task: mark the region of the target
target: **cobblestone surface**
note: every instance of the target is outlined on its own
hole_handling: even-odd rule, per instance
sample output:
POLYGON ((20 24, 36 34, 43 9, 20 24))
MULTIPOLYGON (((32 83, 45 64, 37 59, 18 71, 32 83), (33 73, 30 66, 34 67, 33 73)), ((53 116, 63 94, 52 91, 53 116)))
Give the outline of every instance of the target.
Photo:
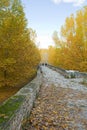
POLYGON ((30 116, 26 123, 24 124, 23 129, 24 130, 87 130, 87 90, 86 86, 81 85, 80 82, 83 80, 81 79, 65 79, 63 76, 56 72, 46 67, 42 67, 43 73, 43 84, 39 93, 37 100, 36 100, 30 116))
POLYGON ((43 67, 44 78, 48 81, 46 82, 50 84, 55 84, 56 87, 60 85, 61 87, 65 88, 69 88, 74 89, 80 91, 87 92, 87 87, 85 87, 85 86, 80 84, 80 81, 81 83, 83 79, 81 78, 72 79, 68 79, 64 78, 65 77, 56 72, 46 67, 43 67))

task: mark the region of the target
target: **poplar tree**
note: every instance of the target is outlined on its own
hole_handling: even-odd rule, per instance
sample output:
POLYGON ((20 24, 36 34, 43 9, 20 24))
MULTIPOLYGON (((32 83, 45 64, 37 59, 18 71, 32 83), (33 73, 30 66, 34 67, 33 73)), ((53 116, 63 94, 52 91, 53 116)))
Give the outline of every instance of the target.
POLYGON ((0 3, 0 49, 1 47, 0 56, 0 85, 3 86, 16 86, 21 83, 27 80, 33 76, 35 74, 36 68, 40 60, 40 58, 38 50, 35 44, 35 40, 34 42, 31 37, 32 37, 33 34, 30 32, 32 31, 27 28, 27 21, 25 17, 25 13, 24 12, 23 7, 20 0, 1 0, 0 3))
POLYGON ((54 33, 53 38, 55 45, 55 55, 51 57, 51 60, 53 60, 50 62, 57 66, 67 69, 71 69, 76 70, 83 71, 87 72, 87 6, 86 6, 82 9, 77 11, 75 17, 73 14, 66 18, 64 25, 62 25, 61 30, 61 38, 63 38, 59 40, 58 35, 57 37, 57 33, 54 33), (52 62, 53 61, 55 61, 56 62, 52 62))

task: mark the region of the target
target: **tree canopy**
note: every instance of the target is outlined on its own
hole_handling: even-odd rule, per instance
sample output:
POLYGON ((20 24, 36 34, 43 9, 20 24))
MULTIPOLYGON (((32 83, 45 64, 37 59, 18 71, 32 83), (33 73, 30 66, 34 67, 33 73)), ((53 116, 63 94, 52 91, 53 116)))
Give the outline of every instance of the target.
POLYGON ((35 33, 31 28, 27 28, 27 19, 25 18, 25 14, 20 0, 1 0, 0 3, 0 86, 16 86, 24 81, 28 80, 29 79, 35 74, 37 65, 39 64, 40 58, 39 51, 36 45, 35 44, 35 38, 36 34, 35 33))
POLYGON ((82 71, 86 71, 87 73, 87 6, 84 7, 84 8, 76 12, 76 15, 71 14, 69 18, 68 16, 65 21, 64 25, 62 25, 61 30, 61 34, 59 39, 57 32, 55 31, 53 35, 53 39, 55 44, 55 48, 49 48, 49 56, 50 54, 50 49, 52 49, 51 50, 54 55, 51 54, 51 59, 50 57, 49 62, 56 66, 57 66, 67 69, 72 69, 82 71))

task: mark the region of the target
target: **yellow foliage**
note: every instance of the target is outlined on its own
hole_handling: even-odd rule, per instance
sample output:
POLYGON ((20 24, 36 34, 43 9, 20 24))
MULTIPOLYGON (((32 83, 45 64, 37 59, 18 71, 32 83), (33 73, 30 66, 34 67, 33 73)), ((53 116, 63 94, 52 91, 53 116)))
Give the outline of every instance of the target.
POLYGON ((86 27, 87 23, 87 6, 86 6, 81 10, 77 11, 77 12, 75 16, 72 14, 70 17, 66 18, 65 23, 61 28, 61 34, 62 40, 58 38, 57 33, 54 33, 53 39, 55 43, 55 48, 53 50, 49 49, 50 57, 49 56, 50 63, 56 66, 57 66, 67 69, 71 69, 87 72, 87 25, 86 27))
POLYGON ((27 21, 24 13, 23 8, 20 1, 18 0, 14 0, 12 1, 8 0, 8 3, 7 0, 1 0, 0 3, 0 50, 0 85, 3 86, 18 86, 18 84, 22 84, 22 82, 25 82, 29 80, 35 75, 37 67, 40 61, 40 56, 39 51, 35 44, 35 40, 36 34, 31 28, 29 30, 27 27, 27 21), (4 8, 4 13, 3 10, 3 6, 4 8), (1 85, 2 84, 4 85, 1 85))

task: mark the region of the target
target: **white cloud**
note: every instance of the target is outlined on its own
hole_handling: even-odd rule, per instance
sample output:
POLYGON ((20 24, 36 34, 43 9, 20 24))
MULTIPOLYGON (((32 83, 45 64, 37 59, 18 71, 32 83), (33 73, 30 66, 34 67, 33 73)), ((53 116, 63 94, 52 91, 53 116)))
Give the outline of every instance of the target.
POLYGON ((59 4, 61 1, 62 0, 52 0, 55 4, 59 4))
POLYGON ((62 2, 67 3, 71 3, 75 6, 79 6, 83 4, 86 0, 51 0, 56 4, 58 4, 62 2))

